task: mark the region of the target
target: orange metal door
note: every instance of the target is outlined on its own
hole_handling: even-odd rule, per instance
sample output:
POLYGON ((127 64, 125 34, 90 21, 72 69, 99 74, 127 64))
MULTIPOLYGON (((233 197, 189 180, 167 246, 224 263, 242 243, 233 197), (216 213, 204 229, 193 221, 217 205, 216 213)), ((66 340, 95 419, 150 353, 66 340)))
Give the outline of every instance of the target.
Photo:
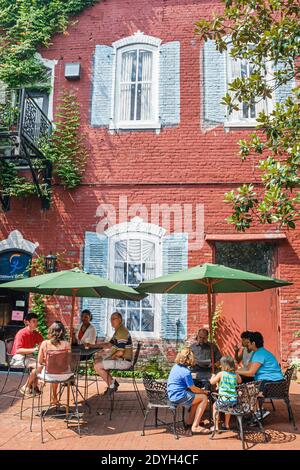
POLYGON ((218 294, 215 297, 215 305, 222 303, 221 310, 221 315, 218 322, 217 335, 218 343, 223 354, 234 354, 233 345, 241 343, 240 334, 245 330, 262 332, 265 342, 265 347, 273 353, 278 359, 280 358, 279 335, 278 308, 278 296, 276 288, 256 293, 218 294))

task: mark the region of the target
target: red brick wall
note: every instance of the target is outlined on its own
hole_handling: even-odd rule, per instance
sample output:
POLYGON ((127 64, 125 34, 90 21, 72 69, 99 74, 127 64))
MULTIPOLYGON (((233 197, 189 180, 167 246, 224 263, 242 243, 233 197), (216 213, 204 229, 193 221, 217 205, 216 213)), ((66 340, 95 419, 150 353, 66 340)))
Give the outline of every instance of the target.
MULTIPOLYGON (((255 163, 252 159, 242 164, 237 155, 237 141, 247 135, 247 131, 237 131, 225 132, 221 126, 209 131, 201 130, 201 93, 200 40, 194 36, 193 25, 198 18, 210 16, 212 11, 220 5, 218 1, 166 0, 106 0, 87 10, 78 17, 78 24, 69 27, 65 35, 56 35, 51 46, 40 51, 44 57, 58 60, 55 72, 55 104, 59 93, 63 87, 75 90, 81 105, 82 123, 89 146, 89 157, 82 187, 70 192, 55 185, 51 210, 44 212, 40 211, 40 202, 33 198, 12 202, 11 212, 0 214, 0 239, 6 238, 10 231, 16 229, 20 230, 25 238, 40 242, 39 253, 64 252, 71 260, 79 261, 85 230, 94 231, 99 220, 96 216, 97 205, 104 202, 118 206, 119 194, 128 196, 128 204, 141 203, 149 207, 154 203, 203 203, 205 207, 205 233, 234 233, 233 229, 224 220, 229 210, 222 202, 224 193, 238 184, 256 180, 255 163), (132 34, 138 30, 159 38, 164 42, 175 40, 180 41, 181 111, 180 125, 175 128, 163 128, 158 135, 151 131, 110 134, 106 129, 94 128, 89 125, 92 69, 92 57, 97 44, 109 45, 114 41, 132 34), (82 68, 82 76, 79 82, 68 82, 64 77, 64 62, 80 61, 82 68)), ((292 287, 283 289, 280 297, 282 353, 285 360, 295 344, 293 332, 300 328, 299 301, 300 268, 299 263, 300 245, 299 230, 288 235, 288 241, 281 244, 279 251, 278 277, 295 281, 292 287)), ((205 296, 189 296, 188 330, 191 335, 200 323, 207 323, 205 296)), ((212 249, 206 242, 200 251, 192 251, 189 255, 189 265, 212 260, 212 249)), ((58 315, 55 305, 64 305, 65 312, 70 308, 69 303, 58 299, 49 316, 49 320, 58 315)), ((273 231, 275 227, 253 227, 252 232, 273 231)))

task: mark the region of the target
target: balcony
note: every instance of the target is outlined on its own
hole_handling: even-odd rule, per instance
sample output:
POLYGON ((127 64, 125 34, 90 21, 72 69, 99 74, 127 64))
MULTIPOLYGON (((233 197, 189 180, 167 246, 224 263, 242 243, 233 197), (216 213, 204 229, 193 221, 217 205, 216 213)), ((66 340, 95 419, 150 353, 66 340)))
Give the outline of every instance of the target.
MULTIPOLYGON (((45 188, 50 188, 52 167, 43 152, 43 146, 50 138, 52 131, 52 123, 40 108, 27 90, 23 89, 17 90, 8 90, 0 91, 0 159, 4 159, 14 163, 17 169, 21 171, 29 172, 36 187, 37 194, 40 197, 43 209, 49 208, 49 199, 41 189, 41 184, 45 188), (38 159, 39 165, 34 164, 38 159), (43 170, 38 172, 37 167, 43 170)), ((8 196, 2 196, 0 192, 0 200, 3 210, 9 210, 9 200, 8 196)))

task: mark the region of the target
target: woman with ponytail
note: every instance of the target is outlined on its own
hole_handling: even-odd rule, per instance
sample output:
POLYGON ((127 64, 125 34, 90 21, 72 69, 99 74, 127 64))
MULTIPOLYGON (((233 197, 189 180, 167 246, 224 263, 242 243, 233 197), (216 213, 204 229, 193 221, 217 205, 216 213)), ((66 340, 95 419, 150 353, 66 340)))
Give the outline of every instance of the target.
MULTIPOLYGON (((55 321, 48 329, 48 339, 44 340, 41 345, 39 350, 38 359, 38 377, 42 379, 50 380, 55 378, 53 374, 47 374, 45 369, 47 352, 50 351, 64 350, 65 351, 71 351, 70 345, 66 338, 66 331, 63 323, 59 321, 55 321)), ((57 395, 58 384, 51 384, 51 392, 52 396, 51 405, 58 405, 59 403, 57 395)), ((58 375, 60 379, 65 378, 65 381, 73 374, 65 374, 64 378, 62 374, 58 375)))

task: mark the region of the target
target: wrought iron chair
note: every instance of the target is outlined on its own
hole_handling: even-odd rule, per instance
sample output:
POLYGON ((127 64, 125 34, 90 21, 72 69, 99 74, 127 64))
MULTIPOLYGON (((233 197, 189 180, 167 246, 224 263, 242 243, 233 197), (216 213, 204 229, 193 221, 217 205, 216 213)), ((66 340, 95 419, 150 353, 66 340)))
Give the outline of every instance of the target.
MULTIPOLYGON (((9 406, 12 406, 17 397, 17 396, 25 375, 29 371, 25 363, 26 356, 24 356, 24 363, 21 369, 22 374, 17 386, 15 388, 5 391, 5 388, 9 378, 11 372, 15 371, 21 367, 15 367, 11 362, 13 356, 12 351, 14 340, 14 338, 9 338, 5 340, 6 360, 8 367, 5 377, 4 382, 0 391, 0 396, 12 397, 12 400, 9 406)), ((24 394, 22 397, 22 405, 24 398, 24 394)))
POLYGON ((267 437, 261 422, 258 419, 255 413, 257 405, 257 401, 259 392, 260 382, 248 382, 237 387, 237 402, 234 404, 228 404, 228 400, 219 398, 217 394, 213 394, 216 399, 216 414, 214 418, 214 429, 210 438, 213 439, 215 435, 218 431, 216 429, 216 424, 218 419, 219 413, 225 413, 236 417, 238 423, 239 433, 242 443, 243 450, 246 448, 244 436, 243 418, 251 417, 253 421, 257 423, 261 431, 264 435, 265 442, 267 442, 267 437))
MULTIPOLYGON (((134 358, 131 367, 128 369, 126 369, 126 372, 131 372, 132 383, 133 385, 135 394, 138 401, 139 406, 143 414, 144 416, 145 414, 145 406, 142 399, 141 395, 138 389, 137 383, 135 377, 135 373, 134 375, 136 363, 138 362, 139 356, 141 350, 142 344, 141 342, 138 342, 137 345, 135 352, 134 358)), ((111 420, 113 411, 114 409, 115 393, 114 389, 110 394, 110 415, 109 419, 111 420)), ((119 369, 114 369, 115 372, 119 369)), ((132 399, 127 399, 130 400, 132 399)))
POLYGON ((276 382, 269 382, 265 383, 263 389, 262 396, 258 396, 258 400, 261 417, 262 419, 263 413, 263 403, 268 399, 271 401, 274 411, 275 407, 272 400, 283 400, 287 407, 289 421, 293 423, 294 430, 297 430, 289 396, 289 391, 291 379, 294 371, 294 366, 290 366, 286 371, 284 375, 284 380, 276 382))
MULTIPOLYGON (((177 410, 178 406, 175 405, 169 401, 167 391, 167 382, 158 381, 150 377, 145 375, 143 378, 143 382, 147 397, 148 401, 143 423, 143 428, 141 434, 143 437, 145 434, 145 427, 152 427, 151 425, 147 425, 146 422, 149 414, 153 409, 155 412, 155 427, 158 427, 160 425, 166 426, 167 425, 172 424, 174 438, 178 440, 178 435, 176 427, 177 420, 176 419, 177 410), (166 409, 171 411, 173 419, 171 423, 167 423, 158 418, 158 411, 161 409, 166 409)), ((182 422, 184 422, 184 407, 182 407, 182 422)))
MULTIPOLYGON (((37 374, 38 379, 40 380, 41 392, 38 396, 38 403, 37 408, 39 409, 41 432, 41 442, 44 443, 43 425, 45 420, 45 416, 51 407, 51 387, 50 390, 50 402, 45 411, 43 409, 43 395, 45 384, 57 384, 63 387, 68 387, 68 396, 65 414, 68 428, 72 416, 77 417, 77 423, 78 433, 81 438, 80 423, 80 416, 78 408, 78 372, 80 361, 80 353, 75 353, 65 350, 54 350, 47 352, 45 370, 44 368, 44 373, 37 374), (75 412, 69 413, 69 392, 71 391, 75 408, 75 412)), ((33 395, 30 428, 32 432, 33 415, 33 411, 35 407, 35 395, 33 395)), ((58 395, 61 397, 62 393, 58 395)), ((61 413, 60 416, 64 416, 61 413)))

